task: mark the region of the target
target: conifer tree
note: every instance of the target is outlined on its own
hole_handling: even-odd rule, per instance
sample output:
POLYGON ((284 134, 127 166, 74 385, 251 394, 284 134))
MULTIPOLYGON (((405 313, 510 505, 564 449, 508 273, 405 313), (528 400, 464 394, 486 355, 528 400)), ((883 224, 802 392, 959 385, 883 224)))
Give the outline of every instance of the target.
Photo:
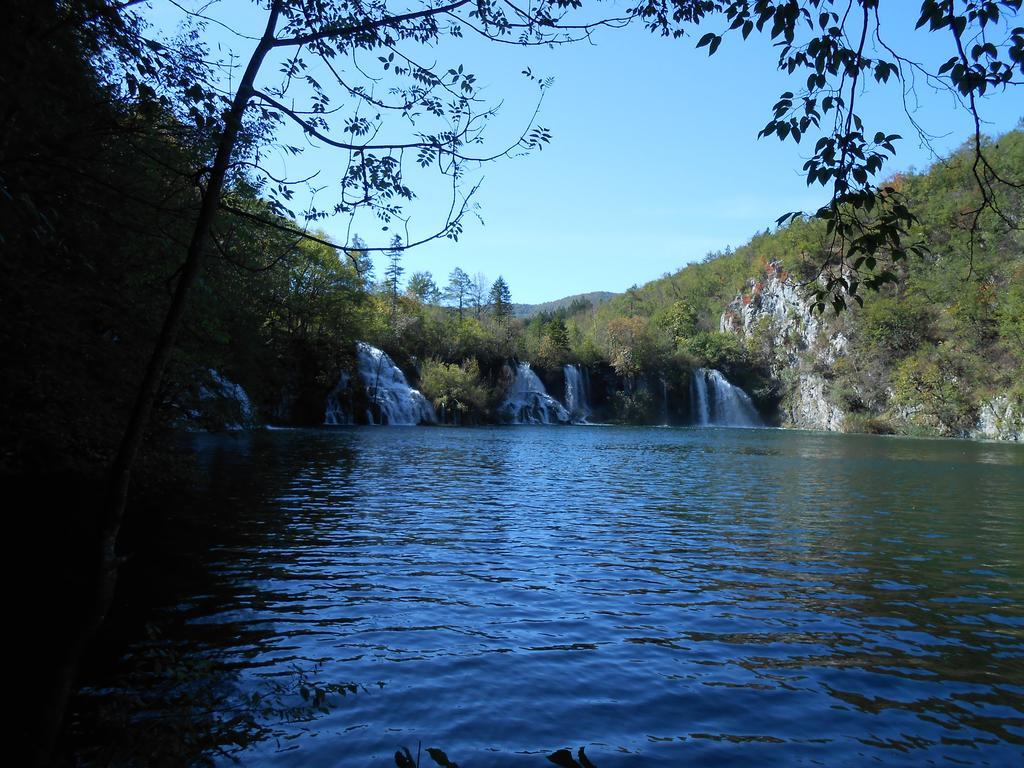
POLYGON ((503 321, 507 320, 512 314, 512 304, 509 286, 502 276, 499 276, 492 285, 490 291, 490 303, 493 316, 496 320, 503 321))

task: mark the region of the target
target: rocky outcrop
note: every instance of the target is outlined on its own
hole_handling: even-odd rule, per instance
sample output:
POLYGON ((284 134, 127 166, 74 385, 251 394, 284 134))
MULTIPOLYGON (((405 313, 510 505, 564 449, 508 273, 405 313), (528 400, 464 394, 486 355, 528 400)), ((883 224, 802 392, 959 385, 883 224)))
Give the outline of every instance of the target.
POLYGON ((808 372, 799 376, 788 394, 783 400, 785 420, 784 425, 802 429, 830 431, 844 431, 845 414, 839 407, 830 401, 826 394, 826 379, 819 374, 808 372))
POLYGON ((830 365, 846 351, 848 339, 841 329, 825 324, 820 317, 809 310, 799 288, 777 263, 770 263, 760 280, 751 280, 743 291, 730 304, 720 318, 720 330, 724 333, 738 333, 746 337, 761 337, 759 341, 771 343, 778 352, 776 363, 780 368, 797 366, 803 354, 811 353, 822 363, 830 365))
POLYGON ((177 421, 180 426, 189 430, 207 430, 214 431, 252 429, 257 423, 255 410, 245 389, 240 385, 213 368, 199 374, 200 380, 194 390, 179 397, 175 404, 181 414, 177 421))
POLYGON ((720 318, 720 330, 724 333, 737 333, 746 337, 760 334, 782 351, 790 364, 796 363, 800 352, 806 351, 817 337, 820 329, 820 322, 807 311, 795 286, 787 281, 787 276, 777 264, 769 264, 760 280, 750 280, 745 291, 741 292, 727 308, 720 318))
POLYGON ((769 263, 760 279, 749 281, 746 288, 728 306, 720 318, 720 332, 742 336, 748 347, 767 360, 772 376, 778 380, 791 383, 785 387, 781 406, 783 426, 832 431, 842 430, 844 421, 843 411, 827 397, 827 381, 822 372, 831 367, 846 351, 847 337, 840 328, 825 324, 821 317, 811 313, 799 289, 778 263, 769 263))
POLYGON ((1024 442, 1024 403, 1005 394, 994 397, 982 403, 979 409, 978 423, 970 436, 977 439, 985 439, 1020 442, 1024 442))
POLYGON ((1024 398, 1001 394, 977 404, 977 422, 951 428, 921 414, 921 406, 897 402, 893 388, 879 381, 880 397, 870 398, 858 390, 845 395, 861 401, 856 416, 848 415, 834 397, 831 384, 836 366, 850 351, 851 314, 819 316, 810 311, 799 289, 777 263, 770 263, 758 279, 749 281, 745 289, 727 306, 720 319, 720 331, 741 336, 748 350, 765 361, 783 393, 779 413, 782 426, 829 431, 842 431, 851 427, 873 431, 917 432, 969 438, 1024 442, 1024 398))

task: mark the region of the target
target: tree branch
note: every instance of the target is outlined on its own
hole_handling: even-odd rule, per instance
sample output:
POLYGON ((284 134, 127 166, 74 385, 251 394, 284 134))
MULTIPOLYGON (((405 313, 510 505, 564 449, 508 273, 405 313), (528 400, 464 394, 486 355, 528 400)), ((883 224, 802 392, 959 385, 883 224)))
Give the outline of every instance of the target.
POLYGON ((320 30, 287 38, 277 38, 273 43, 273 47, 281 47, 303 45, 327 39, 348 37, 360 33, 370 32, 382 28, 396 26, 404 22, 445 14, 470 3, 472 0, 457 0, 446 5, 403 14, 376 19, 367 19, 360 23, 341 26, 329 26, 320 30))

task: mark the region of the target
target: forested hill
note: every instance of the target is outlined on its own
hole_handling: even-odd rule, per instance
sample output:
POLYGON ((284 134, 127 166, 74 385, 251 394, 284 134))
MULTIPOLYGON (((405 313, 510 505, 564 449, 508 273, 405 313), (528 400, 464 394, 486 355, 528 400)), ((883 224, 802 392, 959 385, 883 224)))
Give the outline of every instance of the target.
POLYGON ((595 291, 587 293, 578 294, 547 302, 536 304, 526 304, 516 303, 512 304, 513 316, 520 318, 528 318, 538 314, 551 313, 564 309, 568 310, 570 314, 586 308, 587 304, 596 306, 605 302, 618 295, 612 292, 602 291, 595 291))
MULTIPOLYGON (((901 174, 890 181, 919 219, 910 234, 928 247, 925 255, 897 262, 894 283, 838 314, 831 308, 813 316, 807 309, 807 284, 813 285, 820 266, 831 262, 824 223, 799 219, 773 233, 759 234, 737 250, 715 253, 670 275, 629 291, 566 321, 580 357, 604 356, 623 374, 700 364, 720 368, 745 381, 768 407, 777 398, 780 423, 817 428, 958 435, 1019 433, 1024 383, 1024 246, 1022 189, 996 183, 998 213, 985 209, 971 232, 980 198, 972 172, 974 154, 968 145, 923 173, 901 174)), ((992 142, 991 156, 1003 179, 1024 179, 1024 133, 1017 129, 992 142)))
MULTIPOLYGON (((979 205, 966 149, 925 172, 892 179, 920 220, 914 231, 931 248, 925 256, 900 262, 896 283, 843 313, 811 317, 794 285, 812 278, 818 265, 828 260, 823 223, 800 220, 621 295, 586 294, 532 307, 528 317, 516 317, 516 285, 457 269, 440 286, 428 272, 404 275, 401 250, 392 253, 383 275, 372 275, 368 255, 290 236, 299 227, 281 216, 241 174, 233 178, 208 256, 158 396, 147 447, 164 446, 160 431, 174 425, 323 424, 328 396, 342 378, 356 375, 356 341, 366 341, 387 352, 442 413, 473 421, 496 421, 509 387, 509 360, 529 361, 551 392, 562 397, 566 364, 589 371, 597 418, 640 423, 690 423, 692 373, 699 367, 718 369, 751 394, 767 422, 826 428, 1009 436, 1021 410, 1024 325, 1024 245, 1021 232, 985 210, 972 237, 970 211, 979 205), (218 414, 211 393, 232 391, 237 382, 249 397, 218 414)), ((108 86, 68 35, 65 56, 46 59, 56 69, 48 102, 28 107, 6 143, 4 178, 12 193, 0 209, 7 276, 0 293, 8 314, 0 332, 0 353, 21 364, 4 368, 0 465, 6 473, 45 467, 89 474, 108 465, 167 306, 198 201, 187 172, 206 148, 206 129, 178 120, 156 103, 137 110, 106 98, 108 86), (63 155, 58 168, 18 160, 44 155, 58 145, 63 155), (126 143, 111 126, 134 138, 126 143)), ((989 159, 1007 179, 1024 179, 1024 134, 1015 130, 990 147, 989 159)), ((997 184, 1000 209, 1010 222, 1021 222, 1021 190, 997 184)))

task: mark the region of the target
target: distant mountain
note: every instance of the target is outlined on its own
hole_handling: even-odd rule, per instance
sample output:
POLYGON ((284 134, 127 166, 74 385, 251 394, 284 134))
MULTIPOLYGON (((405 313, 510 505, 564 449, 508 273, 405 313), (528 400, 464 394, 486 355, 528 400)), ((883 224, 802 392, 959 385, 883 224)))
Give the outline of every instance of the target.
POLYGON ((525 319, 543 312, 553 312, 564 307, 568 307, 575 302, 588 302, 595 306, 602 304, 618 294, 604 291, 596 291, 587 293, 574 295, 539 304, 513 304, 513 312, 516 317, 525 319))

